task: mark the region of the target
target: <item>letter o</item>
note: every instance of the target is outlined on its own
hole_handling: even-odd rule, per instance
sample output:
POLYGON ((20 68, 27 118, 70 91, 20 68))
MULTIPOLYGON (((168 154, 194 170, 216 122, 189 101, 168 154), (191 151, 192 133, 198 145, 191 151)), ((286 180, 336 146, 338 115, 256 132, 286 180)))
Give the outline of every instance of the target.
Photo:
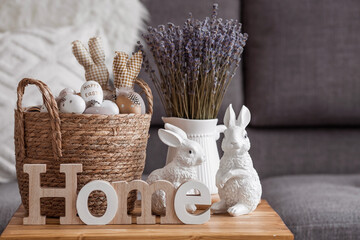
POLYGON ((117 194, 115 190, 109 182, 101 180, 96 180, 90 182, 83 187, 80 191, 76 202, 76 206, 78 214, 80 218, 85 224, 90 225, 105 225, 109 223, 115 216, 118 208, 118 199, 117 194), (107 202, 107 207, 106 211, 102 217, 96 217, 91 214, 88 208, 88 199, 91 192, 96 190, 104 192, 106 196, 107 202))

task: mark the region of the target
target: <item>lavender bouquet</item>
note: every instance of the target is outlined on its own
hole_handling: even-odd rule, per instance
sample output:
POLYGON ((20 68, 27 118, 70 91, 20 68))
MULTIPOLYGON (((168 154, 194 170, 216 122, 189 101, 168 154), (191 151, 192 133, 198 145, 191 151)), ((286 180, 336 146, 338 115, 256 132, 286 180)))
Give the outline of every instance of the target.
MULTIPOLYGON (((191 14, 182 27, 169 23, 165 26, 161 25, 157 28, 149 27, 147 33, 142 35, 152 54, 157 67, 157 72, 152 69, 148 59, 145 57, 144 62, 146 71, 150 76, 159 94, 167 116, 191 119, 212 119, 217 117, 225 93, 240 63, 241 57, 248 35, 241 33, 241 24, 236 20, 224 20, 217 17, 217 11, 218 5, 214 3, 212 15, 201 21, 193 18, 191 14)), ((141 43, 138 47, 142 48, 141 43)))

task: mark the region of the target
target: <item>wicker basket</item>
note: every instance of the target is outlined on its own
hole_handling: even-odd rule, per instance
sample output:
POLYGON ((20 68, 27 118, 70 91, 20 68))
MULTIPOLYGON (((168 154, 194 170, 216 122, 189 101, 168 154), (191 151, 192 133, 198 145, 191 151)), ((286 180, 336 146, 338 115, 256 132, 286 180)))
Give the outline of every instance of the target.
MULTIPOLYGON (((28 211, 28 174, 23 172, 23 164, 47 164, 47 172, 41 175, 41 187, 65 187, 65 177, 63 173, 59 173, 60 164, 71 163, 82 163, 84 172, 78 174, 78 191, 90 181, 99 179, 107 181, 129 181, 141 178, 145 163, 146 149, 153 106, 151 90, 143 80, 137 79, 136 84, 140 86, 145 93, 148 103, 148 113, 143 115, 133 114, 103 115, 93 114, 75 114, 59 113, 56 101, 46 84, 38 80, 26 78, 19 83, 17 91, 17 108, 15 112, 15 143, 17 176, 23 205, 28 211), (45 104, 49 113, 27 112, 22 108, 22 100, 25 88, 28 84, 35 84, 40 90, 45 104)), ((64 216, 64 198, 41 198, 41 214, 52 217, 64 216)), ((94 192, 90 195, 88 203, 90 212, 95 215, 103 215, 106 209, 106 196, 101 192, 94 192)), ((128 210, 132 211, 137 193, 133 191, 128 195, 128 210)))

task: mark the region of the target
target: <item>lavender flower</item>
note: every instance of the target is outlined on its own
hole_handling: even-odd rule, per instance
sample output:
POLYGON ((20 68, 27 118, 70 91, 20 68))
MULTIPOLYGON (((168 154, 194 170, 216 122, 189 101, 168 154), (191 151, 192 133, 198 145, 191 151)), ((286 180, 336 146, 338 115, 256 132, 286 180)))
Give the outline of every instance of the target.
MULTIPOLYGON (((167 115, 173 117, 178 117, 194 119, 207 119, 216 118, 225 93, 236 71, 240 64, 242 52, 248 37, 247 33, 241 33, 241 25, 236 19, 224 20, 218 17, 217 9, 218 5, 214 3, 212 13, 210 18, 208 17, 201 21, 193 18, 191 14, 182 27, 169 23, 166 25, 161 25, 156 28, 148 27, 148 32, 143 37, 154 59, 158 71, 153 70, 151 65, 146 55, 144 55, 144 64, 146 72, 149 74, 159 94, 167 115)), ((138 44, 140 49, 144 48, 139 42, 138 44)))

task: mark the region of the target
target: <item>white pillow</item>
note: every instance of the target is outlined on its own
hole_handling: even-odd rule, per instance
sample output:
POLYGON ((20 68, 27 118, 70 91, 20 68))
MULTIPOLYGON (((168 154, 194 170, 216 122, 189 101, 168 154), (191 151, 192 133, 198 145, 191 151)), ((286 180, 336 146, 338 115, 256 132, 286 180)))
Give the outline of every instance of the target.
POLYGON ((27 28, 50 27, 60 27, 85 24, 91 21, 104 31, 109 41, 111 51, 120 50, 132 53, 135 42, 141 39, 140 32, 144 26, 144 22, 148 17, 148 12, 140 0, 25 0, 0 0, 0 31, 6 31, 27 28))
MULTIPOLYGON (((95 25, 88 24, 79 27, 49 28, 29 29, 0 33, 0 131, 0 182, 5 182, 15 178, 15 173, 14 142, 13 138, 14 126, 14 110, 17 98, 16 91, 17 85, 20 80, 25 77, 30 77, 38 79, 47 84, 56 96, 64 87, 70 87, 78 91, 85 80, 83 67, 76 60, 72 53, 71 42, 75 40, 81 40, 85 45, 91 36, 101 36, 105 46, 109 45, 105 37, 100 30, 96 29, 95 25)), ((39 90, 35 87, 26 87, 23 106, 30 106, 42 104, 42 99, 39 90)), ((106 46, 104 51, 108 59, 113 57, 106 46)))

